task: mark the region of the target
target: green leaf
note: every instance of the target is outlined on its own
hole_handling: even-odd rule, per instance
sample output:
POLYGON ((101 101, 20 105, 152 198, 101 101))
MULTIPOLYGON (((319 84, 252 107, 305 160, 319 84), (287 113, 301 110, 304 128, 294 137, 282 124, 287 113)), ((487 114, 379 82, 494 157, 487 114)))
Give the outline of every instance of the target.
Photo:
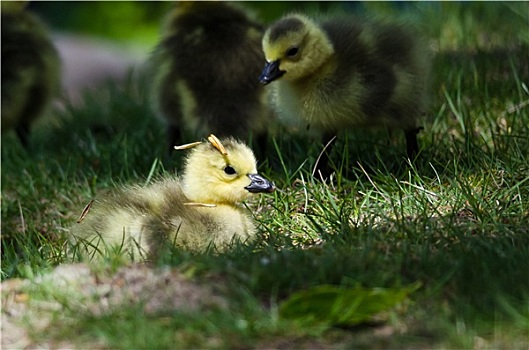
POLYGON ((325 323, 331 325, 351 326, 365 322, 380 313, 391 309, 404 301, 409 294, 417 290, 421 285, 419 281, 409 286, 401 288, 365 288, 359 287, 351 288, 329 285, 322 285, 292 294, 287 300, 280 304, 279 313, 283 318, 312 323, 325 323))

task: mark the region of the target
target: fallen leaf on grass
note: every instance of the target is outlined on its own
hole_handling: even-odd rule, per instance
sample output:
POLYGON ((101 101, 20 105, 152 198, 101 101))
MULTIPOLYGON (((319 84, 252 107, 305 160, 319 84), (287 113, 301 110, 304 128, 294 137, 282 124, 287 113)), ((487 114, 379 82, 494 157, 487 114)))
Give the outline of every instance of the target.
POLYGON ((409 294, 420 288, 420 281, 406 287, 396 288, 365 288, 359 287, 349 288, 331 285, 322 285, 292 294, 287 300, 280 304, 279 311, 280 316, 286 319, 296 320, 309 323, 326 324, 330 326, 351 326, 360 324, 371 320, 375 315, 393 308, 405 300, 409 294))

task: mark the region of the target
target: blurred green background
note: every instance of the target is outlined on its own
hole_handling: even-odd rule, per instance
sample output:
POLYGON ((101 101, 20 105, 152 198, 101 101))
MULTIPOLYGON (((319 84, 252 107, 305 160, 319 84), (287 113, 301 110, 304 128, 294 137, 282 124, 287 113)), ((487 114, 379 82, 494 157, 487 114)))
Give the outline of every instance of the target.
MULTIPOLYGON (((336 10, 355 13, 390 17, 396 16, 423 24, 428 35, 437 41, 438 48, 454 50, 467 48, 478 44, 478 48, 485 49, 500 46, 505 48, 505 44, 529 43, 529 2, 407 2, 401 1, 379 2, 335 2, 317 1, 311 2, 263 1, 246 1, 239 4, 250 9, 265 23, 269 23, 285 13, 293 11, 314 12, 324 12, 336 10), (526 31, 520 30, 520 25, 528 27, 526 31)), ((162 18, 174 2, 130 1, 35 1, 30 3, 29 9, 39 14, 54 30, 75 32, 104 37, 110 39, 134 41, 137 45, 150 45, 156 42, 162 18)))

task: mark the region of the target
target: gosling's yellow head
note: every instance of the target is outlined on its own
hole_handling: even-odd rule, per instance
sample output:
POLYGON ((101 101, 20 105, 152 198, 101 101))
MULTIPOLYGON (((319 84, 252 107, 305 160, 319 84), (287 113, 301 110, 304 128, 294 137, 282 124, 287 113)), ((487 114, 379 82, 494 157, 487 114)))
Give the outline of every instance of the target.
POLYGON ((267 84, 281 77, 286 80, 293 81, 300 79, 316 72, 334 53, 333 45, 326 34, 317 24, 307 17, 299 14, 285 17, 271 25, 266 31, 262 41, 262 46, 267 62, 263 71, 259 79, 262 84, 267 84))
POLYGON ((257 173, 255 156, 250 148, 232 138, 227 138, 220 141, 211 135, 208 142, 198 144, 187 157, 183 177, 183 190, 190 201, 202 203, 220 203, 231 204, 240 202, 247 198, 251 193, 268 192, 273 192, 275 188, 274 184, 257 173))

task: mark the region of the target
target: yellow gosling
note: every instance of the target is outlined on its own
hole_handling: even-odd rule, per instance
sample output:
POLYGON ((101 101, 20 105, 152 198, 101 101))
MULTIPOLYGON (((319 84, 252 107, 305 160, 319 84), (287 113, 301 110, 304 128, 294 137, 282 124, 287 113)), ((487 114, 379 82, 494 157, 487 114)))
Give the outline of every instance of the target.
POLYGON ((362 21, 349 17, 331 18, 319 22, 301 14, 293 14, 285 17, 272 24, 265 33, 262 44, 267 63, 259 79, 265 85, 274 82, 274 106, 281 118, 296 123, 302 128, 314 129, 328 141, 342 129, 353 129, 361 127, 382 127, 404 130, 407 143, 407 154, 412 159, 418 151, 417 134, 418 129, 417 119, 425 110, 426 88, 430 65, 428 52, 414 34, 400 25, 362 21))
POLYGON ((234 241, 245 241, 253 239, 256 234, 256 227, 249 213, 239 205, 253 193, 271 192, 275 190, 274 184, 257 173, 256 160, 252 151, 244 144, 232 138, 226 138, 221 141, 211 134, 208 142, 191 144, 183 148, 193 148, 187 157, 181 178, 163 178, 146 187, 135 186, 122 188, 97 200, 83 212, 84 218, 71 229, 72 235, 85 255, 97 258, 106 252, 120 250, 135 260, 153 259, 165 244, 169 243, 183 249, 194 251, 203 251, 212 244, 220 251, 224 250, 234 241))

